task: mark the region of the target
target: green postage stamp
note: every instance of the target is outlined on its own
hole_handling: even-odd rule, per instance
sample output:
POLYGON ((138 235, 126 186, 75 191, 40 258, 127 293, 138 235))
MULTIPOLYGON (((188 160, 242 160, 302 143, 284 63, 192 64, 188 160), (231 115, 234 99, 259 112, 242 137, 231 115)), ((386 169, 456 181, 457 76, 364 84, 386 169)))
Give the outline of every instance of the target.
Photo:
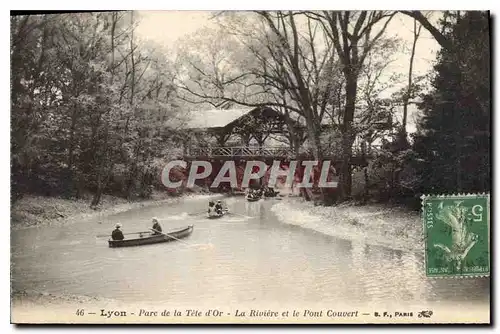
POLYGON ((422 196, 422 204, 425 242, 425 268, 427 277, 455 277, 490 276, 490 222, 489 195, 485 194, 473 195, 427 196, 422 196))

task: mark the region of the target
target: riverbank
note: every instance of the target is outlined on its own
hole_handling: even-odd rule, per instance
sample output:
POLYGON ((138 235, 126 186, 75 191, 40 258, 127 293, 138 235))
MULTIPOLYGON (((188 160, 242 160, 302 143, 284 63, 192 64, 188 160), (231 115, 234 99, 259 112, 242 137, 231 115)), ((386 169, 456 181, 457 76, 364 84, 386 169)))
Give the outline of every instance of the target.
POLYGON ((103 195, 100 205, 97 209, 90 208, 91 195, 87 195, 80 199, 67 199, 55 197, 33 196, 26 196, 17 201, 11 208, 11 229, 15 230, 57 224, 64 224, 70 221, 85 221, 89 219, 99 218, 100 219, 112 214, 116 214, 138 208, 149 206, 162 205, 188 199, 208 198, 217 195, 213 194, 197 192, 187 193, 180 196, 172 196, 165 192, 155 192, 150 199, 134 201, 129 201, 123 198, 107 195, 103 195))
POLYGON ((349 240, 354 240, 398 250, 423 251, 423 233, 421 219, 418 212, 411 211, 403 207, 388 206, 380 204, 358 205, 351 203, 346 203, 331 207, 317 206, 298 197, 283 198, 283 200, 272 207, 272 210, 282 222, 307 228, 329 235, 349 240))

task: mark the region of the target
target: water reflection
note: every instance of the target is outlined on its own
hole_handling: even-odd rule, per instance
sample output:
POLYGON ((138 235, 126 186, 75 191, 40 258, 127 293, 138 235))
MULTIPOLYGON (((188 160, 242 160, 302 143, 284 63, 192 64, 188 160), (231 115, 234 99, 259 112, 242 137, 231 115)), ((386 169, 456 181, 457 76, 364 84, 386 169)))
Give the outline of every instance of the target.
POLYGON ((352 249, 351 253, 352 255, 352 265, 353 275, 359 278, 359 283, 358 288, 355 292, 358 300, 363 300, 363 297, 369 295, 368 289, 370 285, 370 280, 367 274, 365 259, 365 253, 367 250, 367 246, 364 241, 360 240, 352 241, 352 249))
POLYGON ((245 211, 246 215, 253 217, 257 217, 264 218, 262 201, 252 202, 245 201, 245 211))

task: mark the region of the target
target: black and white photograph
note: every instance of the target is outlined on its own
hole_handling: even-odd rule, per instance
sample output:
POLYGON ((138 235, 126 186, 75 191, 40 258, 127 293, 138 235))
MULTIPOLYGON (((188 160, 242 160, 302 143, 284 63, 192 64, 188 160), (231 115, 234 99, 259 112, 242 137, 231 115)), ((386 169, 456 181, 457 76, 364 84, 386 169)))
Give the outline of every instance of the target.
POLYGON ((480 10, 203 10, 35 11, 10 11, 10 322, 16 324, 491 324, 490 306, 491 240, 490 230, 491 154, 491 17, 487 8, 480 10))

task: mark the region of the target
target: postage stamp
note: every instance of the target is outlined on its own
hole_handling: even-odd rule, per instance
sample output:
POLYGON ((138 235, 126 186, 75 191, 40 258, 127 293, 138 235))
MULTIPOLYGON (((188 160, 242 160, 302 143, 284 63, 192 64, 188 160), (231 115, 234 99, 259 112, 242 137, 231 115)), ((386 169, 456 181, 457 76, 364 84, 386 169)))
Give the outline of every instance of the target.
POLYGON ((472 195, 428 196, 422 196, 422 203, 425 243, 425 269, 427 277, 455 277, 490 276, 490 262, 489 195, 485 194, 472 195))

